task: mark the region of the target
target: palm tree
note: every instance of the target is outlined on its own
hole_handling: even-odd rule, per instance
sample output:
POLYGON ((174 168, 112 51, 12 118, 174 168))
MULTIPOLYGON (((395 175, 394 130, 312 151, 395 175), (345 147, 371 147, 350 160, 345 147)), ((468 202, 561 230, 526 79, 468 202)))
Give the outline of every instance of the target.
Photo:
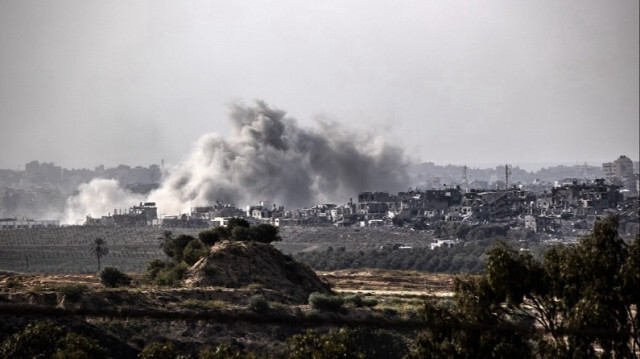
POLYGON ((159 242, 159 247, 162 248, 166 242, 171 240, 173 235, 173 232, 169 230, 165 230, 164 232, 163 230, 161 237, 158 238, 159 242))
POLYGON ((110 252, 106 246, 106 243, 104 239, 100 238, 96 238, 93 244, 92 245, 92 251, 93 255, 97 258, 98 262, 98 271, 100 271, 101 265, 101 258, 110 252))

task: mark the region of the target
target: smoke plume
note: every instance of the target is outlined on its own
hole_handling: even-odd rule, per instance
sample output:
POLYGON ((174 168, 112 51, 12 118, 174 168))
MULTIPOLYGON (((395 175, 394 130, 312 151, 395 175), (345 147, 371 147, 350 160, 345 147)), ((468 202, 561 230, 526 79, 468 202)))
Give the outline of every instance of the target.
POLYGON ((110 179, 94 179, 88 183, 82 184, 78 187, 79 194, 68 198, 65 210, 60 222, 67 224, 76 224, 79 222, 83 223, 87 216, 98 218, 109 213, 113 213, 114 209, 126 209, 144 200, 143 196, 133 194, 124 190, 119 186, 118 181, 110 179))
POLYGON ((401 149, 387 144, 377 137, 367 134, 348 131, 338 124, 318 121, 313 128, 301 128, 294 119, 287 117, 284 111, 271 108, 263 102, 259 101, 252 106, 236 104, 231 107, 230 116, 233 126, 233 133, 226 138, 216 134, 206 134, 197 141, 191 153, 184 162, 172 169, 158 190, 151 193, 146 201, 156 202, 160 213, 177 214, 191 207, 212 204, 218 201, 243 205, 266 201, 291 208, 299 208, 319 203, 343 203, 361 191, 396 191, 406 188, 408 181, 405 156, 401 149))

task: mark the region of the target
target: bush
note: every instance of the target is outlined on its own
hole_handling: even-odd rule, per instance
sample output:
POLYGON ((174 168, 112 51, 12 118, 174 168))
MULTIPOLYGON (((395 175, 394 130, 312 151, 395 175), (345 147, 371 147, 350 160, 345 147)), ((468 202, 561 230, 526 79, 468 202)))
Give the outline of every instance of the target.
POLYGON ((121 271, 117 268, 113 267, 105 267, 100 274, 101 283, 108 287, 116 287, 129 285, 131 281, 131 277, 130 277, 121 271))
POLYGON ((322 359, 345 358, 364 359, 365 355, 360 351, 349 331, 344 328, 324 334, 319 334, 312 330, 308 330, 303 334, 298 334, 293 336, 287 340, 287 344, 288 350, 284 357, 287 359, 305 359, 309 358, 322 359))
POLYGON ((194 264, 203 257, 205 257, 209 252, 209 250, 202 241, 198 239, 194 239, 189 242, 185 248, 183 252, 183 259, 189 266, 194 264))
POLYGON ((241 226, 237 226, 237 227, 232 228, 231 233, 233 240, 238 241, 249 241, 252 237, 253 232, 250 228, 241 226))
POLYGON ((187 308, 197 310, 217 310, 224 309, 226 305, 225 301, 217 300, 208 300, 190 299, 182 301, 181 306, 187 308))
POLYGON ((382 312, 385 316, 392 317, 396 316, 398 312, 397 311, 397 310, 390 308, 383 308, 382 312))
POLYGON ((276 241, 280 241, 283 239, 279 235, 279 228, 269 224, 261 224, 251 228, 251 240, 258 242, 266 243, 270 243, 276 241))
POLYGON ((185 275, 188 268, 187 264, 183 262, 179 263, 167 262, 157 259, 148 262, 145 271, 145 279, 152 284, 163 286, 178 286, 185 275))
POLYGON ((195 237, 188 235, 183 234, 175 238, 171 238, 164 241, 162 248, 166 255, 174 260, 174 262, 179 263, 183 260, 183 253, 188 244, 193 240, 195 240, 195 237))
POLYGON ((5 358, 106 358, 106 352, 95 340, 73 333, 51 321, 46 321, 28 325, 23 331, 14 334, 3 342, 0 346, 0 357, 5 358))
POLYGON ((270 309, 269 304, 266 298, 261 294, 257 294, 250 299, 249 305, 249 309, 257 313, 268 311, 270 309))
POLYGON ((211 230, 207 230, 199 233, 198 236, 201 242, 208 246, 212 246, 224 238, 220 230, 213 229, 211 230))
POLYGON ((315 292, 309 296, 309 302, 313 308, 322 311, 339 311, 342 307, 344 303, 344 299, 340 296, 321 293, 315 292))
POLYGON ((363 299, 361 295, 357 294, 353 294, 355 295, 351 295, 344 298, 345 302, 346 303, 352 305, 357 308, 364 307, 373 307, 377 305, 378 301, 375 299, 363 299))
POLYGON ((163 270, 158 273, 154 281, 155 284, 163 286, 177 286, 184 277, 189 266, 184 262, 176 264, 172 264, 168 266, 163 270))
POLYGON ((378 328, 362 327, 349 330, 350 335, 356 347, 360 349, 367 359, 380 359, 403 358, 408 351, 409 340, 399 333, 392 330, 378 328))
POLYGON ((200 359, 232 359, 253 358, 253 355, 245 355, 240 351, 234 348, 228 344, 224 343, 217 346, 214 350, 207 348, 204 349, 199 352, 197 358, 200 359))
POLYGON ((81 299, 82 295, 89 289, 86 285, 73 283, 69 283, 64 285, 59 288, 59 293, 64 296, 65 299, 72 302, 75 302, 81 299))
POLYGON ((226 227, 231 233, 235 228, 239 227, 248 228, 250 227, 250 223, 246 220, 242 218, 234 217, 229 220, 226 227))
POLYGON ((351 295, 344 298, 344 299, 346 303, 352 305, 357 308, 362 307, 363 305, 363 300, 361 296, 357 294, 353 295, 351 295))
POLYGON ((158 275, 161 271, 167 268, 168 264, 168 263, 162 260, 158 259, 155 259, 148 262, 145 269, 145 275, 144 273, 145 278, 149 280, 154 281, 158 275))
POLYGON ((11 289, 15 289, 22 288, 23 286, 22 282, 16 278, 9 278, 6 282, 5 284, 6 288, 11 289))
POLYGON ((143 359, 176 359, 178 356, 178 352, 174 344, 170 342, 161 343, 157 342, 146 345, 137 357, 143 359))

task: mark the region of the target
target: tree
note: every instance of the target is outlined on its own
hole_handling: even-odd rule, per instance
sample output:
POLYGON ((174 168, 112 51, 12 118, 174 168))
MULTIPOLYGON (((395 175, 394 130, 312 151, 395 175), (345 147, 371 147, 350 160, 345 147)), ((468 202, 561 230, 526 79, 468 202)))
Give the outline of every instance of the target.
POLYGON ((249 227, 239 226, 235 226, 231 231, 231 236, 234 241, 247 241, 251 239, 252 237, 252 233, 253 233, 249 227))
POLYGON ((129 285, 131 281, 131 277, 114 267, 105 267, 103 271, 100 273, 101 283, 108 287, 116 287, 129 285))
POLYGON ((279 235, 279 228, 269 224, 260 224, 251 228, 251 240, 258 242, 266 243, 270 243, 276 241, 280 241, 283 239, 279 235))
POLYGON ((303 334, 297 334, 287 340, 288 350, 285 356, 286 359, 306 359, 310 358, 317 359, 328 359, 339 358, 352 359, 362 359, 366 356, 358 350, 348 330, 344 329, 340 329, 326 334, 318 334, 312 330, 308 330, 303 334))
POLYGON ((163 248, 165 242, 166 242, 172 239, 173 237, 173 232, 169 230, 164 230, 161 235, 158 239, 160 242, 159 247, 162 248, 163 248))
POLYGON ((97 270, 99 273, 101 266, 101 258, 109 253, 105 240, 101 238, 96 238, 92 245, 92 254, 97 258, 98 264, 97 270))
POLYGON ((183 260, 190 266, 194 264, 203 257, 209 253, 209 250, 201 240, 197 239, 192 239, 186 246, 183 252, 183 260))
POLYGON ((640 238, 627 245, 618 235, 618 218, 614 216, 595 223, 593 231, 574 246, 554 246, 547 251, 542 262, 534 260, 531 255, 517 252, 504 244, 499 244, 487 252, 487 267, 481 277, 459 277, 454 280, 454 305, 450 308, 427 302, 422 312, 423 318, 433 326, 419 337, 409 358, 445 357, 530 357, 534 356, 560 358, 593 357, 638 358, 638 335, 639 321, 637 311, 639 301, 638 286, 640 282, 640 238), (545 330, 542 334, 534 331, 534 323, 545 330))
POLYGON ((95 340, 69 331, 65 328, 51 321, 45 321, 27 325, 23 330, 6 339, 0 346, 0 357, 5 358, 106 358, 106 352, 95 340))
POLYGON ((235 217, 228 220, 227 227, 226 227, 229 231, 229 232, 233 231, 234 228, 239 227, 249 228, 250 227, 250 223, 246 220, 243 218, 235 217))
POLYGON ((174 262, 179 263, 183 261, 184 250, 189 243, 190 242, 196 239, 192 236, 183 234, 175 238, 171 238, 164 241, 162 248, 165 254, 174 260, 174 262))
POLYGON ((217 228, 224 228, 222 227, 216 227, 216 229, 212 229, 204 231, 198 233, 198 237, 202 243, 203 243, 208 246, 212 246, 216 243, 223 239, 223 234, 222 236, 220 230, 217 230, 217 228))

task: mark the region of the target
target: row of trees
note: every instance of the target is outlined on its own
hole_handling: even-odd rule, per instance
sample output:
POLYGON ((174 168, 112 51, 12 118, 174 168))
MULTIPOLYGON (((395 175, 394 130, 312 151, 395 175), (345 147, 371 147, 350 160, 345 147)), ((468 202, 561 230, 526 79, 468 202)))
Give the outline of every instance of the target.
POLYGON ((325 250, 305 252, 301 252, 294 255, 296 259, 307 264, 315 270, 327 271, 354 268, 375 268, 399 270, 415 270, 420 271, 456 274, 461 273, 480 273, 484 268, 486 261, 484 253, 499 240, 494 238, 469 242, 459 243, 450 248, 442 247, 432 250, 428 248, 394 249, 393 247, 363 251, 347 251, 344 247, 334 248, 330 247, 325 250))

